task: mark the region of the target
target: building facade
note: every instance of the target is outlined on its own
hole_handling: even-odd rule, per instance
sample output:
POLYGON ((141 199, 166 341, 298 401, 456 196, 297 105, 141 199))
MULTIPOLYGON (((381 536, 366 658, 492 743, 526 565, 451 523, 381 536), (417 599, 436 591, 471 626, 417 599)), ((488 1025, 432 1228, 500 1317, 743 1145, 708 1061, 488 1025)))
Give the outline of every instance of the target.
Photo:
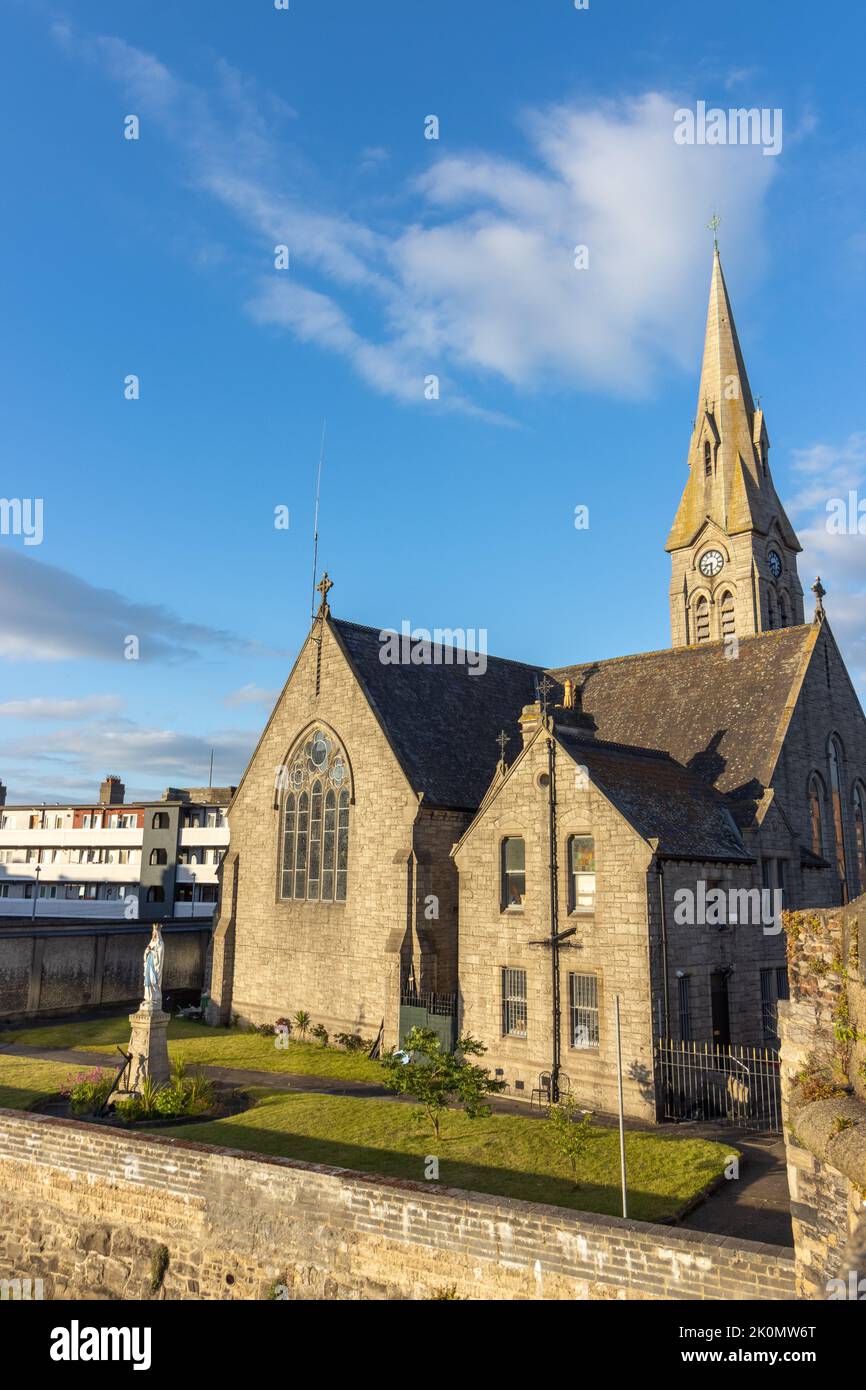
POLYGON ((488 656, 483 669, 454 645, 419 640, 403 648, 393 635, 332 617, 326 575, 318 614, 228 811, 231 835, 214 944, 211 1017, 267 1022, 303 1007, 332 1031, 356 1031, 394 1046, 423 1012, 480 1038, 511 1095, 529 1098, 553 1067, 591 1107, 610 1110, 616 1102, 614 1004, 620 1002, 628 1112, 646 1119, 658 1111, 653 1045, 661 1038, 712 1043, 776 1043, 778 1003, 788 996, 780 909, 840 904, 866 889, 866 721, 826 618, 820 582, 814 618, 805 624, 795 536, 771 482, 766 423, 751 394, 721 268, 716 254, 689 475, 670 537, 672 646, 663 651, 546 669, 488 656))
POLYGON ((117 777, 107 777, 101 786, 98 800, 91 804, 0 804, 0 919, 41 917, 74 918, 121 918, 155 920, 197 916, 212 917, 217 903, 219 867, 228 844, 227 806, 234 788, 168 788, 159 802, 124 802, 125 788, 117 777))

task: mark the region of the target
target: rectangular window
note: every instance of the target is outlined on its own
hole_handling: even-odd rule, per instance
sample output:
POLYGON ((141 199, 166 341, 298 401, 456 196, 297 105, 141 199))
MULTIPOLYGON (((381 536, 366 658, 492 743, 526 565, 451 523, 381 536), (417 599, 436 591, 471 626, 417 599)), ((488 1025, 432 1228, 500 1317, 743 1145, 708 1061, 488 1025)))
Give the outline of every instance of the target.
POLYGON ((569 849, 569 911, 573 913, 593 911, 595 907, 596 895, 596 880, 594 842, 591 836, 571 836, 568 843, 569 849))
POLYGON ((525 843, 523 837, 507 837, 502 842, 502 872, 501 901, 502 909, 517 908, 523 905, 526 894, 525 855, 525 843))
POLYGON ((599 1024, 598 979, 596 975, 571 973, 569 978, 570 1026, 570 1045, 575 1048, 586 1049, 597 1049, 599 1045, 599 1024))
POLYGON ((692 1041, 690 1001, 690 980, 688 976, 682 976, 677 980, 680 1024, 680 1037, 682 1041, 692 1041))
POLYGON ((175 888, 175 902, 193 902, 193 885, 189 883, 187 884, 177 884, 175 888))
POLYGON ((502 1020, 502 1031, 504 1036, 527 1037, 527 1012, 526 973, 525 969, 514 969, 507 967, 501 967, 502 1020))

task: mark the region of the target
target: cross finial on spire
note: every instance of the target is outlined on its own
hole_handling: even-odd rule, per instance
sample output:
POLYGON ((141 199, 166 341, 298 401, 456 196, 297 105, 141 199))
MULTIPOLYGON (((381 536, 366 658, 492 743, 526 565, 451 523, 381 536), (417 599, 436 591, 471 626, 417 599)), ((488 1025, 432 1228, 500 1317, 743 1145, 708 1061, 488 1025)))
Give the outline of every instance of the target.
POLYGON ((713 238, 714 250, 718 251, 718 242, 716 234, 719 226, 722 220, 720 216, 714 212, 707 226, 713 233, 713 238))
POLYGON ((500 749, 500 757, 499 766, 502 771, 506 769, 505 756, 505 748, 510 739, 503 729, 500 733, 496 740, 500 749))
POLYGON ((826 591, 821 582, 820 576, 817 576, 815 583, 811 586, 812 590, 816 597, 816 608, 814 617, 814 621, 819 624, 824 622, 826 618, 823 602, 826 591))
POLYGON ((316 589, 322 595, 319 610, 319 615, 327 615, 330 611, 328 601, 328 594, 333 586, 333 582, 329 578, 327 571, 325 571, 316 589))

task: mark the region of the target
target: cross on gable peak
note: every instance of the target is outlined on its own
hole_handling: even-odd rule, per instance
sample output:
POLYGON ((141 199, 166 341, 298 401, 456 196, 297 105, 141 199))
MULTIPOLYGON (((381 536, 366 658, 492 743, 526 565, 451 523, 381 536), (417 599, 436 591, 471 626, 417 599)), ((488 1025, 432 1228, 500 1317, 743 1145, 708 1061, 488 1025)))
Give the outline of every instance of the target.
POLYGON ((319 614, 325 614, 329 612, 328 595, 333 586, 333 581, 331 581, 327 572, 325 571, 320 582, 316 585, 316 589, 321 595, 321 600, 319 610, 319 614))

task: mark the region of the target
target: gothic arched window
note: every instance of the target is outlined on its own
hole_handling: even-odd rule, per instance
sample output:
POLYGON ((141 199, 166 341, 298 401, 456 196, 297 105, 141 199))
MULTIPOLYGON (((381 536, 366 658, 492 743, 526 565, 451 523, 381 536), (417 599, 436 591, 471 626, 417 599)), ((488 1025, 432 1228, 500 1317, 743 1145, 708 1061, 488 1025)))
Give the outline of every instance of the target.
POLYGON ((847 901, 847 869, 844 836, 841 787, 842 783, 842 751, 840 742, 834 734, 828 739, 828 759, 830 775, 830 790, 835 842, 835 849, 837 869, 842 887, 843 901, 847 901))
POLYGON ((789 625, 789 612, 787 596, 783 593, 779 594, 779 627, 784 628, 789 625))
POLYGON ((710 443, 708 439, 704 444, 704 460, 705 476, 709 477, 712 476, 712 451, 710 443))
POLYGON ((280 898, 329 902, 346 900, 347 884, 350 793, 346 784, 349 778, 347 757, 332 736, 318 729, 293 752, 282 772, 281 783, 287 786, 282 808, 280 898))
POLYGON ((823 857, 823 847, 822 789, 818 776, 814 775, 809 779, 808 790, 808 799, 812 852, 819 857, 823 857))
POLYGON ((710 625, 709 604, 706 597, 702 596, 697 603, 695 613, 695 636, 697 642, 708 641, 710 636, 710 625))
POLYGON ((768 588, 767 595, 767 625, 768 629, 773 629, 777 626, 776 617, 776 600, 774 591, 768 588))
POLYGON ((855 849, 859 881, 859 892, 866 892, 866 796, 862 787, 859 783, 854 786, 853 801, 855 849))
POLYGON ((730 591, 726 590, 722 595, 720 607, 721 634, 722 638, 734 635, 736 630, 734 598, 730 591))

